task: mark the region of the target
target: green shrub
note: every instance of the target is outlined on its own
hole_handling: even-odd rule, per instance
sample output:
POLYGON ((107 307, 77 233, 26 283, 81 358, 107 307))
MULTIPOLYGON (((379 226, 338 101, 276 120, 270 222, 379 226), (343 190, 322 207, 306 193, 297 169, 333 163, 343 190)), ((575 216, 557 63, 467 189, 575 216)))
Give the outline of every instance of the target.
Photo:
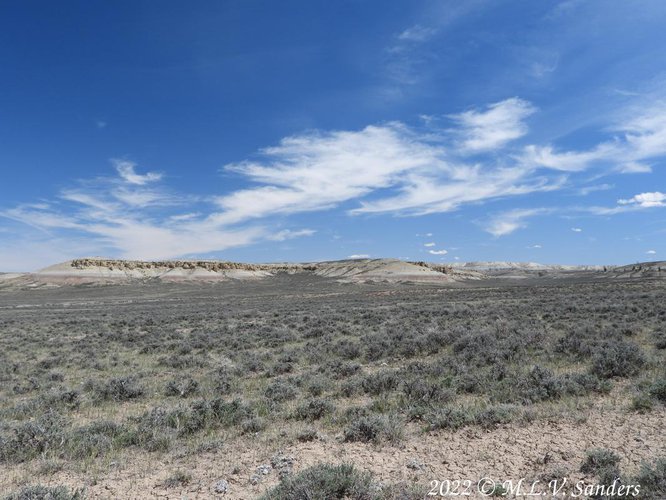
POLYGON ((621 458, 613 451, 605 449, 594 449, 587 452, 587 455, 580 467, 580 471, 587 474, 597 474, 600 470, 604 468, 617 466, 621 458))
POLYGON ((259 417, 254 416, 249 418, 242 421, 240 425, 242 434, 254 433, 258 433, 266 428, 266 424, 264 420, 259 417))
POLYGON ((327 464, 319 464, 291 476, 287 476, 275 487, 267 492, 261 499, 266 500, 331 500, 338 499, 361 500, 369 500, 373 495, 371 484, 371 475, 357 470, 350 464, 333 465, 327 464))
POLYGON ((301 404, 296 408, 295 417, 300 420, 308 420, 312 421, 320 419, 325 416, 333 413, 335 409, 335 405, 330 401, 325 399, 315 398, 307 401, 301 404))
POLYGON ((123 426, 110 421, 99 421, 73 430, 69 433, 65 442, 63 443, 66 448, 66 454, 68 458, 77 460, 93 458, 103 455, 115 447, 121 447, 128 444, 123 438, 127 436, 128 430, 123 426))
POLYGON ((646 358, 642 350, 635 344, 619 340, 604 343, 595 352, 593 356, 592 363, 591 372, 601 378, 606 379, 614 377, 626 377, 636 375, 646 363, 646 358))
POLYGON ((199 385, 197 381, 191 378, 188 378, 181 382, 174 380, 168 382, 165 387, 165 396, 175 396, 185 398, 189 396, 197 393, 199 389, 199 385))
POLYGON ((641 488, 640 498, 647 500, 661 500, 666 498, 666 458, 657 458, 653 464, 643 464, 638 474, 632 481, 635 484, 639 484, 641 488))
POLYGON ((97 399, 105 401, 111 400, 116 402, 132 400, 143 396, 144 392, 143 388, 137 384, 136 380, 132 377, 113 378, 105 383, 87 383, 88 387, 92 389, 97 399))
POLYGON ((644 413, 648 412, 653 409, 654 404, 652 399, 649 395, 644 393, 640 393, 632 399, 630 409, 639 413, 644 413))
POLYGON ((271 382, 266 388, 264 392, 265 397, 274 402, 282 402, 290 400, 296 397, 298 391, 296 387, 287 381, 278 379, 271 382))
POLYGON ((384 370, 376 373, 367 375, 362 382, 362 387, 365 392, 372 395, 378 395, 387 393, 396 389, 400 383, 400 379, 395 371, 389 370, 384 370))
POLYGON ((442 407, 430 413, 424 417, 426 421, 428 430, 436 430, 440 429, 455 430, 467 425, 473 424, 475 420, 473 413, 466 409, 454 407, 442 407))
POLYGON ((39 485, 32 486, 25 486, 16 492, 4 497, 4 500, 83 500, 85 497, 83 490, 78 490, 70 491, 67 487, 63 486, 50 487, 39 485))
POLYGON ((509 405, 498 405, 496 406, 491 406, 477 412, 474 416, 474 423, 484 428, 492 428, 499 424, 503 424, 511 422, 516 416, 518 414, 518 410, 514 407, 509 405))
POLYGON ((13 429, 15 435, 8 439, 0 440, 0 461, 20 462, 34 458, 55 446, 58 446, 65 441, 68 423, 61 415, 53 411, 49 411, 38 416, 35 420, 23 423, 13 429))
POLYGON ((398 418, 382 415, 374 415, 359 418, 352 421, 347 427, 344 432, 344 442, 353 442, 357 441, 378 443, 384 441, 395 443, 401 440, 404 434, 404 425, 398 418))
POLYGON ((435 382, 430 382, 419 379, 406 381, 403 385, 403 392, 406 400, 412 403, 439 404, 452 401, 455 397, 455 391, 445 386, 441 381, 435 382))
POLYGON ((654 398, 665 404, 666 404, 666 379, 663 378, 656 381, 650 386, 649 390, 649 394, 654 398))

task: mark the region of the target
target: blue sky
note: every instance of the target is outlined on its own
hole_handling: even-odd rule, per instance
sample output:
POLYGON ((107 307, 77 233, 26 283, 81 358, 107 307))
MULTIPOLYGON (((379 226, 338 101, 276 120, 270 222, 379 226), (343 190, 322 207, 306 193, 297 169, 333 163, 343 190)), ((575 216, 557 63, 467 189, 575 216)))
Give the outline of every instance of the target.
POLYGON ((250 261, 315 261, 359 256, 404 258, 441 262, 493 260, 612 264, 666 259, 666 3, 659 0, 477 1, 347 1, 51 2, 5 2, 0 9, 0 253, 1 270, 32 270, 74 257, 94 255, 142 259, 195 257, 250 261))

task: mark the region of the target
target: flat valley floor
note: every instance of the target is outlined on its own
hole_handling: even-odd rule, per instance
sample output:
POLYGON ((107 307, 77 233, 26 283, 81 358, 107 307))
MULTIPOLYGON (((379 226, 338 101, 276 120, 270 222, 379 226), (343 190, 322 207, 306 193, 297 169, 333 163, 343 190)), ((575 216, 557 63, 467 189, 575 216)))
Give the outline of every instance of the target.
POLYGON ((573 493, 575 483, 604 484, 616 476, 625 484, 640 484, 642 498, 665 498, 666 471, 666 280, 634 279, 601 280, 572 278, 480 281, 468 284, 344 283, 312 276, 286 274, 263 280, 209 284, 148 281, 134 284, 0 290, 0 498, 42 487, 84 492, 86 498, 309 498, 332 498, 327 492, 338 464, 350 464, 348 498, 423 498, 449 480, 470 481, 458 490, 478 499, 477 482, 484 477, 498 482, 495 495, 503 492, 498 483, 523 479, 546 493, 549 480, 567 481, 563 492, 573 493))

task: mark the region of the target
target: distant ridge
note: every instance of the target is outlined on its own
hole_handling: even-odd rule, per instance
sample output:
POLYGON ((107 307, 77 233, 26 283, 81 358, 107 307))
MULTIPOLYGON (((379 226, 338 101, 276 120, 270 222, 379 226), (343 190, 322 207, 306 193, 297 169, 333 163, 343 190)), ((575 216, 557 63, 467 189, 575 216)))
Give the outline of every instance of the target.
POLYGON ((168 282, 222 282, 231 280, 240 281, 269 279, 282 273, 308 275, 334 279, 341 282, 359 283, 366 282, 403 282, 445 284, 472 282, 486 283, 491 286, 499 281, 580 279, 587 280, 666 278, 666 261, 647 262, 618 266, 589 266, 547 265, 530 262, 525 263, 502 261, 455 263, 408 262, 396 259, 351 259, 335 261, 296 263, 246 263, 212 260, 169 260, 151 261, 112 259, 101 257, 88 257, 75 259, 47 267, 34 273, 0 273, 0 288, 43 288, 85 284, 98 285, 140 282, 154 280, 168 282))
POLYGON ((479 273, 469 270, 458 270, 449 266, 419 262, 407 262, 396 259, 351 259, 336 261, 305 263, 245 263, 211 260, 173 260, 151 261, 96 258, 80 258, 47 267, 33 274, 36 278, 54 283, 59 281, 73 283, 80 282, 145 279, 157 279, 169 281, 197 280, 212 281, 231 279, 244 280, 265 278, 281 273, 308 273, 323 277, 335 278, 344 281, 366 281, 370 280, 432 282, 482 278, 479 273))
POLYGON ((542 264, 534 262, 489 261, 471 261, 473 262, 451 263, 450 266, 457 268, 484 270, 502 270, 506 269, 529 270, 560 270, 565 271, 602 270, 614 267, 615 266, 593 265, 571 265, 549 264, 542 264))

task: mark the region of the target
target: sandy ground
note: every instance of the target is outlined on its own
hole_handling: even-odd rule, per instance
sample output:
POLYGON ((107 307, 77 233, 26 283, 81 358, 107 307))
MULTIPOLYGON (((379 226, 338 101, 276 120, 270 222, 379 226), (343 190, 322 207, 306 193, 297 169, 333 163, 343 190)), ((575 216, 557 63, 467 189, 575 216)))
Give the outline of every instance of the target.
MULTIPOLYGON (((517 481, 524 476, 529 480, 566 476, 573 483, 584 478, 578 470, 587 450, 600 447, 613 450, 622 457, 621 468, 624 473, 635 473, 642 462, 666 455, 666 414, 662 409, 643 415, 628 413, 625 409, 602 410, 598 407, 577 421, 539 421, 523 426, 512 424, 501 426, 489 432, 475 427, 458 431, 421 434, 416 427, 411 430, 409 438, 398 446, 341 443, 333 437, 306 443, 300 443, 278 451, 261 442, 255 446, 248 440, 229 442, 216 452, 178 458, 164 457, 141 453, 126 457, 121 464, 112 462, 97 474, 78 474, 62 471, 41 480, 42 484, 85 487, 89 498, 102 499, 139 499, 146 498, 191 499, 217 498, 248 499, 256 498, 279 481, 276 469, 260 477, 259 483, 253 484, 252 478, 260 465, 268 464, 277 452, 294 459, 293 470, 298 471, 320 462, 336 463, 349 462, 376 475, 376 480, 387 483, 415 482, 427 487, 434 480, 471 480, 475 486, 480 477, 488 477, 501 481, 509 479, 517 481), (160 484, 177 470, 187 471, 193 478, 187 486, 167 488, 160 484), (225 495, 215 495, 213 485, 220 479, 228 480, 229 488, 225 495)), ((5 471, 3 488, 15 489, 22 482, 35 483, 29 472, 18 466, 5 471)), ((473 488, 469 498, 480 498, 473 488)))

